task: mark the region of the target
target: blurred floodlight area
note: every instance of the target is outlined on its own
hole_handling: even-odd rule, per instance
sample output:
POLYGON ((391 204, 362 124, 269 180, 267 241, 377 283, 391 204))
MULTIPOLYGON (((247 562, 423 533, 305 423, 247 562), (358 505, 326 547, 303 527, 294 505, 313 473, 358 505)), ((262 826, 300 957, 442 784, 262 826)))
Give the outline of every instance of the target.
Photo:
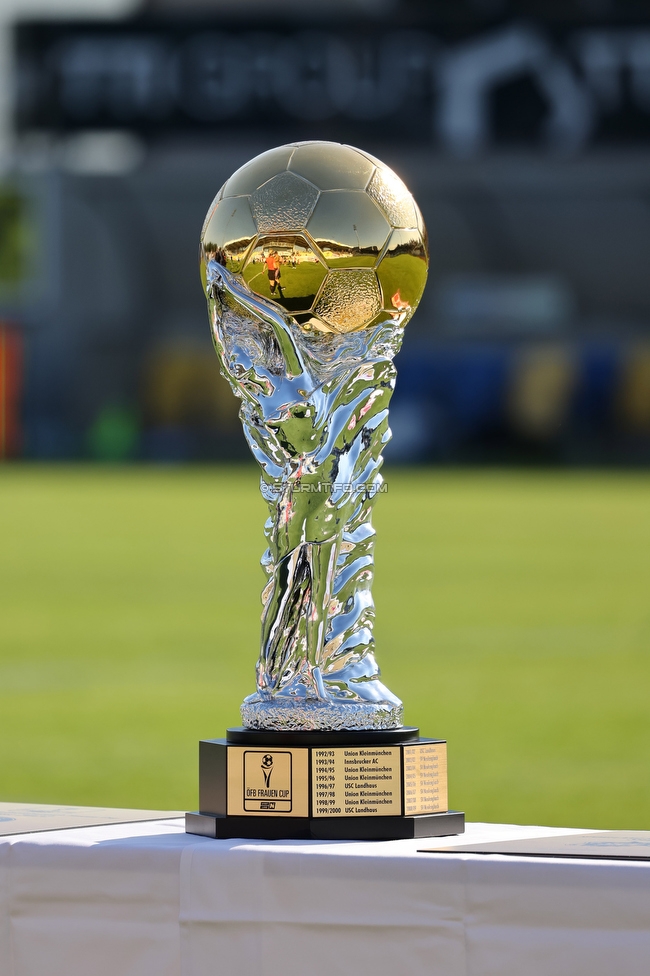
POLYGON ((384 158, 405 180, 419 201, 429 230, 430 281, 400 357, 388 462, 638 464, 650 460, 650 210, 650 8, 645 2, 464 0, 455 4, 409 0, 274 0, 0 0, 0 277, 2 457, 40 460, 207 461, 247 456, 235 410, 211 349, 194 257, 202 218, 216 191, 231 172, 254 154, 281 143, 316 137, 358 144, 384 158))

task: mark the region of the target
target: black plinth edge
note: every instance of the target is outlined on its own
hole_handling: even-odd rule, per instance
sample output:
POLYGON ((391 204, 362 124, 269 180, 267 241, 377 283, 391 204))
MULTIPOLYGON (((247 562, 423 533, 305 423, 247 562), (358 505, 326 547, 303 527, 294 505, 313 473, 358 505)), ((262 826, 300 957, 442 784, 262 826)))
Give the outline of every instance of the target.
POLYGON ((465 818, 463 812, 449 811, 442 813, 411 817, 367 817, 301 818, 222 816, 192 812, 186 814, 185 832, 212 838, 298 839, 339 840, 387 840, 446 836, 462 834, 465 829, 465 818))
POLYGON ((240 727, 227 729, 225 736, 229 745, 258 745, 266 747, 278 746, 293 747, 326 747, 340 745, 346 746, 365 745, 399 744, 419 739, 419 728, 406 726, 396 729, 384 730, 306 731, 302 732, 257 730, 240 727))

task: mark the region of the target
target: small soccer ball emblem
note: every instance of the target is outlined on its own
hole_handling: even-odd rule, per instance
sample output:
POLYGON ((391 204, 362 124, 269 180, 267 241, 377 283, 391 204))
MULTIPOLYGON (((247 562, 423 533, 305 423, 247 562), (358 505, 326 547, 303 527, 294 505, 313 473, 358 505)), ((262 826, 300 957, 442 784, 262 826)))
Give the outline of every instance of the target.
POLYGON ((352 147, 328 142, 307 142, 278 147, 255 158, 236 171, 218 193, 207 214, 201 236, 201 267, 205 287, 207 262, 216 261, 242 277, 252 291, 281 305, 307 331, 346 333, 361 330, 392 318, 404 324, 416 309, 424 289, 428 267, 426 233, 422 217, 410 192, 392 170, 370 155, 352 147))

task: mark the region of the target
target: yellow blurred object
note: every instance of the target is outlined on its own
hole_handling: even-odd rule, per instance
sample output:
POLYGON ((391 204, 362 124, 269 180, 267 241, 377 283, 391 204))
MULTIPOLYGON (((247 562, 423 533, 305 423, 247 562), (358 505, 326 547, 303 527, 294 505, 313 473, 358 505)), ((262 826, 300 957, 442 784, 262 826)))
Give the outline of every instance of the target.
POLYGON ((145 377, 144 401, 145 413, 148 422, 155 425, 212 426, 226 431, 238 428, 237 413, 239 404, 233 398, 229 387, 220 374, 218 365, 210 348, 205 351, 181 346, 170 346, 158 350, 150 360, 145 377))
POLYGON ((575 383, 575 365, 565 347, 544 345, 527 349, 521 353, 517 361, 511 387, 509 406, 512 425, 520 433, 528 437, 541 440, 550 439, 556 434, 567 414, 570 399, 575 383))
POLYGON ((631 350, 624 368, 619 395, 619 412, 620 420, 626 428, 641 433, 650 432, 650 344, 641 344, 636 346, 631 350))

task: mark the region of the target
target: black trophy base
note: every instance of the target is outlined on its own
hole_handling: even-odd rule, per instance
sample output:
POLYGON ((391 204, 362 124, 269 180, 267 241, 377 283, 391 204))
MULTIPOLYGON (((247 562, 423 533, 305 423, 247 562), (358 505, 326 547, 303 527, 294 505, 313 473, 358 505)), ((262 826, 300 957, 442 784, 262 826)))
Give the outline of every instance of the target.
POLYGON ((346 840, 388 840, 439 837, 464 833, 464 813, 456 811, 408 817, 387 817, 295 818, 291 821, 275 817, 252 817, 220 816, 195 812, 187 813, 185 819, 185 832, 211 838, 252 838, 272 840, 283 839, 346 840))
POLYGON ((389 731, 275 732, 229 728, 226 740, 203 740, 199 747, 199 811, 186 814, 186 832, 213 838, 305 839, 332 840, 386 840, 454 835, 464 833, 464 814, 447 810, 447 760, 446 741, 420 737, 418 728, 406 727, 389 731))

